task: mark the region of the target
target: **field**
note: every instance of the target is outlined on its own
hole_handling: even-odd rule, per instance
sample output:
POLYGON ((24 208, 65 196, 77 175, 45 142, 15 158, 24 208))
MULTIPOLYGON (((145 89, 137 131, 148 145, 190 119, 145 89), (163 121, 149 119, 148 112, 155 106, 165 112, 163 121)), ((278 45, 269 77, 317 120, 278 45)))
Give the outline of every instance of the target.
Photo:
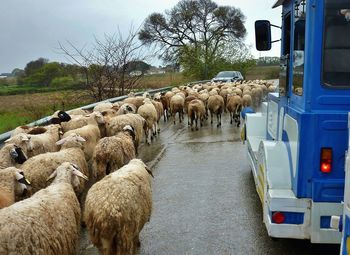
MULTIPOLYGON (((0 134, 13 129, 17 126, 27 124, 46 116, 50 115, 58 109, 68 110, 82 106, 93 102, 86 95, 86 91, 82 90, 72 90, 68 88, 42 88, 35 86, 18 86, 13 85, 9 86, 0 86, 0 134), (61 91, 56 91, 58 89, 61 91)), ((143 77, 137 90, 156 88, 168 86, 177 86, 191 81, 187 79, 180 73, 167 73, 143 77)), ((253 67, 246 75, 246 80, 261 79, 272 79, 278 77, 278 67, 253 67)))
POLYGON ((12 129, 20 125, 24 125, 48 115, 50 115, 55 111, 59 109, 64 109, 69 110, 92 102, 84 96, 84 91, 62 91, 60 92, 53 92, 28 94, 1 96, 0 99, 0 134, 12 129))
POLYGON ((247 80, 266 79, 277 79, 279 75, 279 66, 256 66, 247 72, 245 79, 247 80))

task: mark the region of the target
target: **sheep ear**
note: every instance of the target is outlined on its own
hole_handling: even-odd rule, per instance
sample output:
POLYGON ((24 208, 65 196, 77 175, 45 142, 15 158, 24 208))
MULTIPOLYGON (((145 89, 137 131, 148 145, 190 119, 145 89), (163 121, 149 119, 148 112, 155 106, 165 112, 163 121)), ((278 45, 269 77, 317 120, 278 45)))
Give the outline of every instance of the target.
POLYGON ((4 143, 10 143, 11 142, 11 138, 10 138, 6 140, 5 139, 4 143))
POLYGON ((86 142, 86 140, 82 137, 78 135, 77 138, 78 141, 82 142, 86 142))
POLYGON ((146 171, 153 177, 151 178, 154 178, 153 174, 149 167, 145 166, 146 171))
POLYGON ((65 138, 62 139, 56 142, 56 145, 60 146, 60 145, 64 144, 67 139, 65 138))
POLYGON ((50 181, 52 179, 56 177, 57 173, 57 172, 55 169, 54 171, 46 180, 46 181, 50 181))
POLYGON ((30 140, 30 137, 26 135, 22 135, 21 137, 21 141, 25 141, 26 142, 30 140))
POLYGON ((73 175, 77 175, 76 176, 81 178, 87 181, 88 181, 88 177, 81 172, 77 169, 74 167, 74 170, 72 172, 73 175))

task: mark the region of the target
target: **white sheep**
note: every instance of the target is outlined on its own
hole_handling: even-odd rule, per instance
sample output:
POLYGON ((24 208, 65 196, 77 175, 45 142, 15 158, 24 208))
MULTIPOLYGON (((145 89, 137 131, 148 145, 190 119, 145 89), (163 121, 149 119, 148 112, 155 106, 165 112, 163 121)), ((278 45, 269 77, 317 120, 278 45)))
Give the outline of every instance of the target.
POLYGON ((25 162, 28 158, 21 148, 14 144, 5 144, 5 146, 0 149, 0 172, 2 168, 3 169, 14 166, 18 167, 25 162))
POLYGON ((71 185, 75 186, 80 183, 77 177, 87 178, 82 174, 73 166, 69 163, 64 163, 56 169, 50 178, 52 178, 57 175, 51 185, 35 194, 31 197, 0 210, 0 254, 61 254, 72 255, 76 253, 80 229, 80 219, 81 215, 80 206, 76 196, 71 185))
POLYGON ((23 150, 29 158, 43 153, 49 152, 53 152, 58 151, 59 147, 55 144, 59 140, 62 133, 60 125, 53 124, 46 127, 40 127, 32 130, 27 134, 22 133, 8 139, 4 143, 11 143, 15 144, 23 149, 23 150), (40 134, 31 134, 37 130, 43 130, 46 132, 37 132, 40 134))
POLYGON ((133 127, 127 124, 123 129, 123 131, 114 136, 102 138, 97 144, 94 151, 93 158, 93 174, 95 180, 99 180, 108 174, 117 170, 126 164, 132 159, 136 157, 135 138, 135 131, 133 127))
POLYGON ((126 115, 122 115, 111 118, 107 120, 106 121, 106 128, 107 136, 113 136, 122 131, 125 126, 128 125, 132 126, 135 130, 135 142, 136 152, 137 154, 139 144, 142 139, 145 122, 144 118, 138 114, 124 114, 126 115))
POLYGON ((213 124, 213 114, 216 114, 217 118, 217 127, 220 127, 221 125, 221 115, 224 109, 224 99, 219 95, 210 95, 208 101, 208 108, 210 112, 211 118, 211 124, 213 124))
POLYGON ((85 141, 83 149, 85 156, 86 160, 89 161, 92 157, 94 150, 95 147, 97 143, 100 139, 101 137, 100 130, 96 125, 92 125, 90 124, 88 125, 87 125, 77 129, 71 130, 65 133, 62 138, 65 138, 69 136, 74 133, 79 135, 83 138, 84 138, 86 142, 85 141))
POLYGON ((122 104, 117 112, 117 115, 120 115, 130 113, 136 113, 137 109, 136 111, 136 106, 130 103, 125 103, 123 104, 122 104))
POLYGON ((145 164, 140 159, 133 159, 126 165, 121 168, 117 171, 105 177, 100 181, 94 184, 89 191, 86 198, 84 217, 92 243, 97 247, 102 254, 135 254, 138 246, 140 245, 139 234, 145 223, 149 221, 151 216, 152 208, 151 173, 145 164))
POLYGON ((156 134, 158 127, 157 123, 158 115, 157 111, 155 107, 149 98, 146 98, 143 105, 139 107, 137 113, 145 119, 146 123, 144 127, 145 134, 146 138, 146 143, 150 145, 151 141, 156 134))
POLYGON ((98 103, 93 109, 93 112, 103 112, 101 111, 112 109, 113 105, 112 103, 108 102, 100 102, 102 103, 98 103))
POLYGON ((99 112, 93 112, 93 113, 83 116, 77 115, 79 116, 74 116, 70 121, 66 122, 61 122, 61 126, 62 126, 64 132, 82 127, 89 124, 93 124, 100 127, 100 126, 104 126, 105 122, 105 121, 102 114, 99 112))
POLYGON ((26 179, 23 174, 22 170, 18 169, 14 167, 10 167, 5 169, 0 170, 0 209, 11 205, 17 201, 25 196, 30 184, 26 179))
MULTIPOLYGON (((56 168, 64 162, 70 162, 76 164, 79 168, 85 175, 89 176, 89 172, 88 167, 83 150, 82 150, 85 139, 78 135, 73 133, 67 137, 62 139, 56 143, 61 146, 61 150, 57 152, 51 152, 38 155, 29 159, 23 163, 21 167, 26 177, 31 183, 31 188, 30 193, 33 194, 39 190, 44 188, 48 186, 47 178, 53 173, 56 168)), ((78 194, 82 194, 85 187, 85 183, 81 182, 76 191, 78 194)))

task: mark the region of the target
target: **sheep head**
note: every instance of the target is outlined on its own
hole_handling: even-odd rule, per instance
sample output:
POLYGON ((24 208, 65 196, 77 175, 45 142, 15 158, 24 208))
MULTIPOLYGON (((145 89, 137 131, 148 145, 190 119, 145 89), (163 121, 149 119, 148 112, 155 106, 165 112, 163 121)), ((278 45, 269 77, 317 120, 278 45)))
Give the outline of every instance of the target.
POLYGON ((61 146, 61 148, 72 148, 74 147, 83 148, 84 144, 86 141, 85 139, 78 134, 74 133, 71 133, 70 135, 56 142, 56 145, 61 146))
POLYGON ((69 162, 65 162, 60 165, 60 166, 56 168, 52 174, 47 178, 47 182, 57 177, 58 181, 61 179, 65 179, 68 177, 73 187, 74 188, 78 188, 80 184, 80 182, 79 178, 83 179, 87 181, 88 181, 88 177, 82 173, 77 165, 69 162))

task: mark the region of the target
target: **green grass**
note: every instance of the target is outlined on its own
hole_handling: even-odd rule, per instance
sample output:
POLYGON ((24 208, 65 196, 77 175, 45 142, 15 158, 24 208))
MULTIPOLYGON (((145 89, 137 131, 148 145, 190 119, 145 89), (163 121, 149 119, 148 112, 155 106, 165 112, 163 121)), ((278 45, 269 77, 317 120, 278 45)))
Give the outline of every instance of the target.
POLYGON ((47 92, 62 91, 79 88, 79 86, 73 85, 66 86, 52 87, 46 87, 34 85, 9 85, 11 86, 0 85, 0 96, 9 95, 25 94, 42 93, 47 92))
POLYGON ((279 66, 255 66, 248 71, 245 77, 246 80, 267 79, 278 79, 279 73, 279 66))
POLYGON ((31 122, 31 120, 29 116, 24 116, 20 115, 16 112, 7 112, 5 113, 0 113, 0 134, 8 131, 13 129, 18 126, 26 124, 31 122))

